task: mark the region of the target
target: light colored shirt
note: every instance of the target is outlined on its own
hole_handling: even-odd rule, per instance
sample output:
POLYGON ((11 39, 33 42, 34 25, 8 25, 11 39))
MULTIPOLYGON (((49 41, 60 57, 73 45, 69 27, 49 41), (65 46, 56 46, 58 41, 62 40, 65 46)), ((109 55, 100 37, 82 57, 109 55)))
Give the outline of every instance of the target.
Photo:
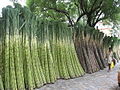
POLYGON ((113 57, 113 53, 111 51, 108 55, 108 62, 109 64, 112 63, 113 57))

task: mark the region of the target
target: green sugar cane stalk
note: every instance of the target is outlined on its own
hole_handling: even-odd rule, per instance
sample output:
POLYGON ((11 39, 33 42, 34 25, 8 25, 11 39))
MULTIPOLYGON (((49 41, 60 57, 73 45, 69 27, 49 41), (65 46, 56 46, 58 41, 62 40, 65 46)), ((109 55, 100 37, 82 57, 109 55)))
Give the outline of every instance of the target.
POLYGON ((27 80, 26 78, 27 82, 26 88, 30 89, 28 90, 33 90, 34 86, 35 86, 34 79, 32 75, 33 72, 31 71, 33 70, 31 61, 33 61, 31 59, 30 50, 28 38, 28 36, 26 36, 25 41, 25 50, 26 64, 26 69, 27 71, 23 73, 26 73, 26 76, 27 80))
POLYGON ((5 48, 6 46, 5 51, 5 57, 4 55, 5 59, 4 71, 5 69, 4 75, 5 79, 4 77, 4 82, 5 90, 11 89, 10 88, 10 83, 9 85, 10 81, 9 68, 9 51, 10 53, 9 49, 10 51, 9 47, 10 49, 9 44, 9 37, 10 36, 6 35, 5 44, 5 48))
POLYGON ((10 53, 9 54, 10 58, 9 56, 10 62, 10 89, 13 90, 17 90, 16 76, 15 71, 15 67, 14 54, 13 55, 14 51, 13 53, 13 47, 14 37, 12 36, 10 36, 10 43, 9 48, 10 46, 10 53))
POLYGON ((45 64, 44 62, 45 67, 44 70, 45 70, 45 74, 46 82, 49 83, 50 83, 50 78, 49 67, 48 63, 49 65, 49 62, 47 58, 47 44, 45 42, 44 53, 45 54, 44 57, 45 61, 44 59, 45 64))
POLYGON ((34 36, 34 49, 36 61, 36 65, 38 72, 40 82, 40 86, 41 86, 46 83, 45 78, 43 72, 43 70, 41 66, 39 56, 38 57, 39 54, 38 53, 37 40, 34 36))
POLYGON ((39 56, 38 60, 39 58, 39 64, 38 62, 39 67, 39 71, 42 79, 43 84, 47 83, 46 82, 45 75, 44 76, 44 71, 43 67, 44 69, 44 64, 42 64, 42 60, 43 62, 42 58, 43 54, 42 53, 42 44, 39 43, 39 41, 37 41, 37 45, 36 52, 38 52, 38 58, 39 56))
POLYGON ((31 50, 32 62, 33 66, 34 78, 36 86, 37 87, 42 86, 42 81, 41 74, 39 70, 40 65, 39 67, 38 64, 40 62, 37 54, 38 54, 36 48, 36 43, 37 45, 36 40, 33 36, 32 39, 31 42, 32 40, 31 46, 31 50))
POLYGON ((23 59, 21 57, 21 53, 20 49, 22 49, 20 43, 20 35, 15 35, 14 38, 14 54, 15 66, 16 74, 17 86, 18 90, 25 90, 24 82, 23 71, 23 59))
POLYGON ((55 69, 54 64, 54 63, 51 51, 50 50, 50 45, 49 41, 45 44, 47 44, 47 56, 49 69, 50 81, 52 83, 54 83, 56 79, 55 69))
POLYGON ((1 75, 0 76, 0 90, 4 90, 3 81, 1 75))

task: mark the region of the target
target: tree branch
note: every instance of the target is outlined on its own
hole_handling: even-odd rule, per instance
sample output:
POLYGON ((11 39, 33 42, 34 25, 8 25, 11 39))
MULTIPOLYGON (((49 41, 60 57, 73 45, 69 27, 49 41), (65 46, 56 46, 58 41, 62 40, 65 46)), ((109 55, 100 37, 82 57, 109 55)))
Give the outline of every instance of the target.
POLYGON ((93 17, 92 23, 94 23, 96 18, 100 12, 101 8, 100 9, 96 11, 94 16, 93 17))
POLYGON ((89 13, 90 14, 94 12, 98 9, 101 8, 102 4, 104 0, 101 0, 100 4, 96 7, 92 9, 91 10, 89 13))
POLYGON ((104 18, 97 19, 95 23, 92 25, 94 26, 100 21, 106 19, 106 17, 102 17, 104 18))
POLYGON ((64 10, 60 10, 56 8, 48 8, 43 11, 52 10, 53 10, 60 13, 67 14, 69 13, 64 10))
POLYGON ((101 8, 99 8, 99 10, 95 12, 95 15, 93 17, 92 23, 94 23, 96 18, 96 17, 100 17, 101 13, 102 15, 101 8))
POLYGON ((72 25, 70 26, 74 26, 73 22, 74 23, 73 21, 68 14, 65 14, 68 19, 70 24, 72 25))
POLYGON ((87 13, 82 13, 77 19, 75 23, 77 23, 81 18, 81 17, 85 15, 87 13))
POLYGON ((76 2, 75 4, 77 8, 79 16, 80 14, 80 8, 78 4, 76 2))
POLYGON ((88 15, 90 14, 87 14, 87 24, 92 27, 91 23, 92 19, 91 15, 93 14, 88 15))
MULTIPOLYGON (((101 8, 103 5, 102 6, 104 0, 101 0, 98 6, 95 7, 94 6, 92 7, 91 11, 88 12, 86 15, 87 15, 87 17, 88 19, 87 22, 89 26, 94 27, 96 25, 96 22, 94 23, 95 18, 98 16, 98 18, 97 19, 99 19, 100 16, 103 13, 99 14, 100 11, 101 11, 101 8), (94 7, 94 8, 93 7, 94 7)), ((96 3, 96 1, 93 3, 93 6, 96 3)))
POLYGON ((83 12, 85 13, 86 12, 84 8, 83 1, 84 0, 79 0, 80 7, 83 12))
MULTIPOLYGON (((75 2, 76 8, 77 6, 79 16, 76 21, 75 24, 81 19, 81 17, 85 15, 86 14, 81 12, 83 11, 80 12, 80 8, 78 4, 76 3, 75 2)), ((76 0, 74 0, 74 1, 75 1, 76 0)))
POLYGON ((59 13, 61 13, 65 15, 68 19, 68 20, 72 27, 73 26, 75 25, 73 24, 74 22, 70 17, 68 12, 64 10, 60 10, 56 8, 48 8, 45 10, 43 11, 52 10, 53 10, 59 13))
POLYGON ((98 0, 94 0, 94 2, 91 8, 91 12, 92 11, 97 1, 98 0))

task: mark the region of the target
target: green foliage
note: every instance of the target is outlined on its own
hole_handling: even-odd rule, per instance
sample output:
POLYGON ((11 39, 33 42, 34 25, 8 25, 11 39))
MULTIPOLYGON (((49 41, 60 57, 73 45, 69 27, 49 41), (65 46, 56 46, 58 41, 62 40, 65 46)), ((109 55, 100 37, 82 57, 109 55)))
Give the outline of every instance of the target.
POLYGON ((84 20, 86 20, 88 25, 92 27, 93 27, 97 24, 96 23, 102 20, 106 19, 113 22, 114 21, 118 20, 119 18, 120 9, 119 4, 119 0, 46 0, 48 1, 40 0, 27 0, 27 6, 35 13, 42 17, 44 17, 49 19, 51 18, 55 20, 64 21, 69 21, 69 25, 70 23, 72 26, 76 24, 82 17, 86 15, 86 19, 84 20))

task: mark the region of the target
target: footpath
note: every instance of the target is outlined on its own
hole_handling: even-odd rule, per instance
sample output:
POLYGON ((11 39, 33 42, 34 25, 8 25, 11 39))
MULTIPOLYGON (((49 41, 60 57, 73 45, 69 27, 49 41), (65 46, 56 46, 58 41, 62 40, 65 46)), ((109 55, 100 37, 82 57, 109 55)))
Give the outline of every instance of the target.
POLYGON ((53 84, 49 84, 42 87, 38 89, 35 90, 120 90, 119 86, 118 88, 117 77, 117 72, 120 71, 120 64, 119 62, 111 72, 107 72, 107 68, 103 70, 101 70, 98 72, 96 72, 92 74, 87 74, 82 77, 77 78, 73 79, 65 80, 58 80, 53 84))

